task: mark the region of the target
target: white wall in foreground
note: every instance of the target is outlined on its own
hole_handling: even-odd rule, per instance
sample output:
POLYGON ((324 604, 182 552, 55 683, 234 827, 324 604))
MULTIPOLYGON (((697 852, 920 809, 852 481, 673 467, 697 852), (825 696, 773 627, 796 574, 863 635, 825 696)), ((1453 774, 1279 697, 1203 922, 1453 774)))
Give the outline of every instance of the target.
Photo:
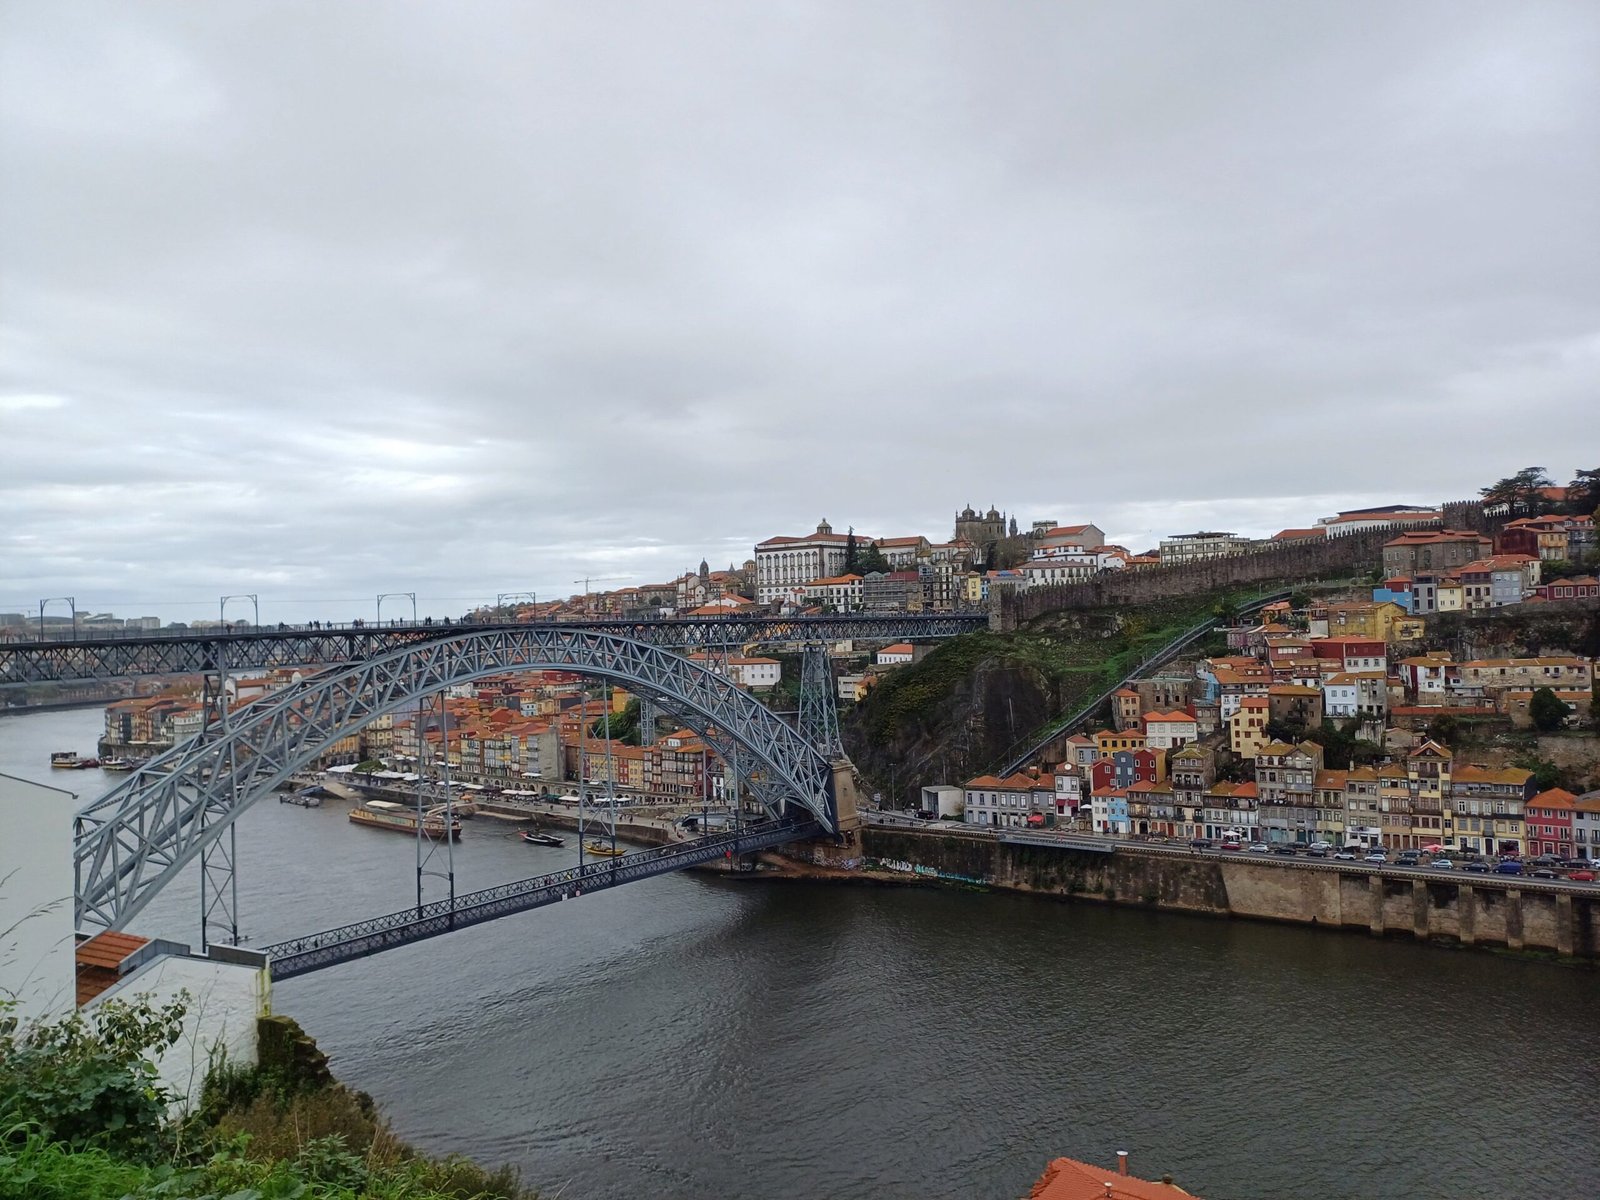
POLYGON ((0 996, 18 1001, 17 1015, 31 1020, 69 1012, 75 1004, 75 950, 73 904, 72 825, 78 801, 72 793, 0 774, 0 996))
POLYGON ((231 1064, 253 1066, 257 1061, 257 1018, 266 1012, 270 994, 270 978, 265 969, 201 958, 163 955, 142 966, 85 1007, 87 1011, 113 997, 128 1000, 147 996, 153 1004, 162 1005, 176 999, 183 990, 190 992, 182 1037, 156 1061, 161 1082, 179 1098, 174 1108, 185 1111, 197 1104, 210 1063, 219 1051, 231 1064))

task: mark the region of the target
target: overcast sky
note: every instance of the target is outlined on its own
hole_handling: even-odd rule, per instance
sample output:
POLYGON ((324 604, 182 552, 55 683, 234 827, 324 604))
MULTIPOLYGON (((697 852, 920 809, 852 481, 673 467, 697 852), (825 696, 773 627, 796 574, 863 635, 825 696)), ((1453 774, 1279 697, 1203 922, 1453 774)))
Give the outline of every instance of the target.
POLYGON ((72 593, 81 609, 204 617, 223 593, 260 593, 265 620, 369 615, 376 592, 416 590, 439 616, 509 590, 567 595, 584 574, 645 582, 748 557, 754 540, 815 526, 947 538, 963 504, 1099 525, 1134 550, 1198 526, 1267 534, 1355 504, 1454 499, 1529 463, 1565 478, 1600 458, 1600 5, 1575 3, 1202 3, 796 2, 99 4, 7 1, 0 14, 0 612, 72 593))

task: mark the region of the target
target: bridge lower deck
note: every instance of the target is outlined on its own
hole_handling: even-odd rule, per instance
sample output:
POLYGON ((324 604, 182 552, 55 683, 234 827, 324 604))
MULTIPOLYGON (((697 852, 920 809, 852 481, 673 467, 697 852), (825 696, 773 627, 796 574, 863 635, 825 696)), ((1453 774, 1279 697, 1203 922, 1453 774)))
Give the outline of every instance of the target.
POLYGON ((264 947, 274 979, 290 978, 579 895, 725 858, 743 855, 820 835, 824 831, 816 821, 808 819, 773 821, 602 860, 587 861, 583 865, 458 896, 264 947))

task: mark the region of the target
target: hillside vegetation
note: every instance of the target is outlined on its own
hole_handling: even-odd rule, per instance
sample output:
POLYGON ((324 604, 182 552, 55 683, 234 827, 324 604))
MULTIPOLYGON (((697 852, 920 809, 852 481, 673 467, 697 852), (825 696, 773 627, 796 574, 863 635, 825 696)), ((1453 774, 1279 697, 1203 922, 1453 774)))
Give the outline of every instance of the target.
POLYGON ((1015 633, 977 632, 941 644, 920 661, 894 671, 845 717, 842 728, 846 749, 872 788, 906 802, 927 782, 958 782, 994 767, 1073 708, 1127 674, 1150 653, 1202 621, 1225 616, 1256 593, 1232 592, 1203 593, 1136 606, 1066 611, 1044 615, 1015 633))

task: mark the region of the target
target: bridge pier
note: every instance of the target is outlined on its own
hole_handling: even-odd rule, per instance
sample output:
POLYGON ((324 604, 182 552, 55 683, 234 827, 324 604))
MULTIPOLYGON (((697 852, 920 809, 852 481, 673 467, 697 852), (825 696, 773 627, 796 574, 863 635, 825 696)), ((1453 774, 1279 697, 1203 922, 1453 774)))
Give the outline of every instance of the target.
POLYGON ((1370 916, 1369 930, 1375 936, 1383 936, 1385 932, 1384 893, 1384 879, 1376 874, 1369 876, 1370 916))
POLYGON ((1507 949, 1515 951, 1521 951, 1524 945, 1523 934, 1523 911, 1521 890, 1507 889, 1504 898, 1506 907, 1505 924, 1507 949))

